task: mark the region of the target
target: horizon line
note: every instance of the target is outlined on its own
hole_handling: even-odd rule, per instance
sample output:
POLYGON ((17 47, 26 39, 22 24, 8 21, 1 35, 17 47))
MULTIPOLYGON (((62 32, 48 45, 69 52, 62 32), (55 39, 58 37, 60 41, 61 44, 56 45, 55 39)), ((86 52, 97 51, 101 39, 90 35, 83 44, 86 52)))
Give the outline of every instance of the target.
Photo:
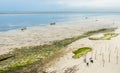
POLYGON ((88 11, 45 11, 37 12, 27 11, 15 12, 11 12, 7 11, 9 12, 0 12, 0 14, 47 14, 51 13, 49 14, 55 13, 59 13, 57 14, 64 13, 120 13, 120 12, 113 12, 107 11, 103 12, 93 11, 95 12, 91 11, 86 12, 88 11))

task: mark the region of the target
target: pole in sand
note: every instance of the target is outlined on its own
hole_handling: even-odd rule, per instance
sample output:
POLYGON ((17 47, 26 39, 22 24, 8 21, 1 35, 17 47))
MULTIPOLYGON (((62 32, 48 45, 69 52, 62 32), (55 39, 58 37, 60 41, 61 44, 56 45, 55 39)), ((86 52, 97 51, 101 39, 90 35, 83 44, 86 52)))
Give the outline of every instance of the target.
POLYGON ((102 55, 103 66, 103 68, 105 63, 104 56, 104 52, 102 55))
POLYGON ((118 58, 119 58, 118 54, 118 50, 117 48, 116 55, 116 64, 118 64, 118 58))
POLYGON ((111 49, 109 52, 109 64, 110 62, 111 58, 110 60, 111 53, 111 49))

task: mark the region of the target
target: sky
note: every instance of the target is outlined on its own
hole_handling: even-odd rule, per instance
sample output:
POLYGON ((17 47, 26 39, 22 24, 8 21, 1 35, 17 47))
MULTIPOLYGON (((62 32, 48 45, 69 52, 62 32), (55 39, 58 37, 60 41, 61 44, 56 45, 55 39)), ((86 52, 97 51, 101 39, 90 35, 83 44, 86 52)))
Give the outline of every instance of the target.
POLYGON ((102 12, 106 11, 107 13, 107 11, 120 12, 120 0, 0 0, 0 12, 22 12, 26 11, 37 12, 52 11, 81 11, 85 12, 83 11, 90 12, 96 12, 94 11, 102 12))

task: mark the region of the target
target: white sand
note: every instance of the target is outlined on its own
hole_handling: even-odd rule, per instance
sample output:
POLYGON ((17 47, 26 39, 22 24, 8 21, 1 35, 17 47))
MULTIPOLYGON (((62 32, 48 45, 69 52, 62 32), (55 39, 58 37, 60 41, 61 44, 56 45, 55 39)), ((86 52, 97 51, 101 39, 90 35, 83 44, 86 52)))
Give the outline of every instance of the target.
POLYGON ((12 50, 14 50, 9 48, 18 48, 28 46, 32 46, 39 45, 48 44, 56 40, 60 40, 65 38, 69 38, 69 37, 81 35, 82 33, 90 30, 94 30, 99 29, 105 27, 112 27, 116 26, 115 24, 114 26, 113 22, 117 22, 115 23, 118 25, 120 23, 120 19, 118 18, 104 18, 100 17, 99 19, 97 18, 99 21, 96 21, 96 19, 78 20, 74 22, 67 22, 61 23, 57 23, 57 25, 51 26, 36 27, 30 28, 25 31, 21 32, 23 31, 17 30, 13 30, 5 32, 0 32, 0 55, 3 54, 7 53, 12 50))
MULTIPOLYGON (((66 49, 67 53, 62 57, 61 57, 59 61, 54 65, 47 69, 45 70, 49 73, 53 71, 54 71, 57 73, 65 73, 68 69, 72 67, 74 67, 74 69, 72 69, 76 72, 66 72, 66 73, 120 73, 120 46, 119 42, 120 40, 120 36, 119 36, 117 37, 116 37, 111 40, 100 40, 95 41, 89 40, 86 38, 82 39, 72 43, 66 49), (91 62, 88 68, 85 63, 83 61, 84 57, 77 59, 73 59, 72 56, 73 56, 72 51, 81 47, 85 47, 83 46, 88 46, 93 48, 93 52, 87 54, 88 63, 91 56, 94 60, 94 62, 92 65, 91 62), (110 54, 110 63, 109 60, 109 52, 110 54), (117 52, 118 54, 118 60, 116 58, 117 56, 117 52), (103 65, 103 60, 105 61, 103 65), (117 60, 118 61, 118 65, 117 62, 117 60)), ((120 18, 111 18, 107 17, 109 18, 96 18, 100 21, 94 21, 97 19, 90 19, 77 21, 73 22, 63 23, 58 23, 57 25, 53 26, 34 27, 26 30, 26 31, 23 32, 19 30, 14 30, 6 32, 0 32, 0 55, 3 54, 7 53, 14 49, 8 49, 11 48, 18 48, 26 46, 32 46, 39 45, 48 44, 56 40, 60 40, 62 39, 80 35, 85 32, 90 30, 94 30, 103 28, 115 27, 120 25, 120 18), (113 24, 114 23, 116 24, 113 24)), ((120 32, 120 30, 117 30, 117 32, 120 32)))
MULTIPOLYGON (((67 53, 62 57, 61 57, 59 61, 52 66, 45 70, 49 73, 53 72, 57 73, 120 73, 120 42, 119 44, 120 39, 120 35, 114 38, 111 39, 113 40, 90 40, 87 38, 81 39, 75 42, 74 42, 67 47, 66 49, 67 53), (94 50, 86 55, 87 62, 89 62, 89 66, 85 65, 87 64, 83 62, 83 61, 85 57, 82 57, 78 59, 74 59, 72 58, 73 54, 72 51, 76 50, 77 49, 81 47, 92 47, 93 49, 94 50), (89 58, 92 57, 94 61, 94 63, 90 63, 89 58), (73 70, 74 71, 69 71, 72 70, 68 68, 73 68, 73 70), (66 71, 69 69, 70 70, 67 72, 66 71), (115 57, 119 56, 118 57, 118 58, 115 57), (110 53, 110 57, 109 56, 110 53), (110 62, 109 60, 110 59, 110 62)), ((120 29, 116 31, 120 33, 120 29)))

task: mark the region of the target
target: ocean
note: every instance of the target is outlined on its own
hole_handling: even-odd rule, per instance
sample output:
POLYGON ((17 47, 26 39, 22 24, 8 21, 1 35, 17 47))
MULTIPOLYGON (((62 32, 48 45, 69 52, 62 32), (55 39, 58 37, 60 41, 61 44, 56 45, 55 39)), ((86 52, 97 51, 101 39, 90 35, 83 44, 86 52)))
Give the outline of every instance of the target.
POLYGON ((51 22, 57 22, 55 23, 60 22, 67 22, 77 20, 81 20, 87 18, 85 17, 91 18, 95 18, 101 16, 113 16, 111 15, 116 16, 120 16, 120 13, 44 13, 46 14, 42 13, 40 14, 0 14, 0 32, 7 31, 11 30, 18 29, 25 27, 41 26, 49 25, 51 22))

